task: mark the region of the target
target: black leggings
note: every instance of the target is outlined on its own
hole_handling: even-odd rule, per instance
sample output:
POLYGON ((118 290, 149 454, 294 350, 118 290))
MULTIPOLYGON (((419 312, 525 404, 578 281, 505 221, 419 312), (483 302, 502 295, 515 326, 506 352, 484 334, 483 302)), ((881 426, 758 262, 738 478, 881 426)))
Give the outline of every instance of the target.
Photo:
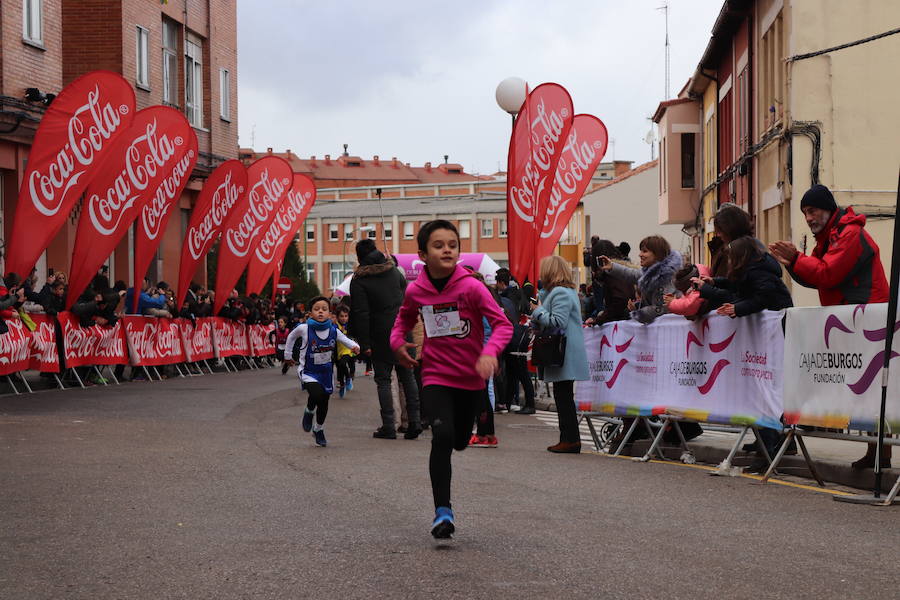
POLYGON ((435 507, 451 507, 450 496, 452 471, 451 466, 451 456, 452 450, 462 451, 467 447, 477 413, 481 407, 484 390, 467 390, 437 385, 428 385, 423 388, 423 398, 427 398, 433 435, 429 464, 429 468, 435 507))
MULTIPOLYGON (((482 396, 480 411, 477 417, 477 421, 476 434, 481 436, 490 435, 495 435, 494 410, 491 406, 488 391, 484 389, 482 396)), ((495 387, 495 400, 496 398, 496 386, 495 387)))
POLYGON ((321 384, 313 382, 304 382, 302 385, 309 395, 307 406, 307 410, 311 411, 315 410, 316 416, 316 421, 318 425, 323 425, 328 411, 328 406, 330 395, 325 390, 321 384))
POLYGON ((336 366, 337 366, 337 376, 339 385, 343 387, 348 380, 352 378, 354 369, 353 368, 354 358, 350 355, 345 355, 338 358, 336 366))

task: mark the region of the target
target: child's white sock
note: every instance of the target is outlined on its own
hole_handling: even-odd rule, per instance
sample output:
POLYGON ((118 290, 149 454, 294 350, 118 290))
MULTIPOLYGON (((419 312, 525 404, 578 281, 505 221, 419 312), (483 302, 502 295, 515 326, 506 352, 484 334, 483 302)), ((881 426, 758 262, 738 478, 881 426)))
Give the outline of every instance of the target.
POLYGON ((324 424, 319 424, 318 422, 314 422, 312 428, 314 432, 318 431, 322 431, 324 428, 324 424))

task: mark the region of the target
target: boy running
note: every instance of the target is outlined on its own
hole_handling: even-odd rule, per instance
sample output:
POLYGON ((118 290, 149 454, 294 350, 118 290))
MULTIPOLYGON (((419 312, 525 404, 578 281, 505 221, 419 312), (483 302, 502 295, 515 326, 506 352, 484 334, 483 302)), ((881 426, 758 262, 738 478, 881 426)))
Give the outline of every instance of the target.
POLYGON ((512 326, 485 286, 457 263, 459 255, 459 235, 454 225, 447 220, 434 220, 423 225, 417 235, 418 255, 426 265, 416 281, 409 285, 390 337, 391 347, 403 367, 414 368, 417 363, 408 352, 415 344, 405 342, 405 336, 413 329, 420 313, 424 324, 425 336, 421 359, 423 399, 429 407, 433 434, 429 465, 435 509, 431 532, 434 538, 449 538, 456 528, 450 500, 452 450, 462 451, 467 447, 476 415, 480 408, 487 379, 495 374, 498 364, 498 357, 512 336, 512 326), (494 331, 487 342, 483 343, 482 317, 486 317, 494 331))
POLYGON ((286 352, 290 350, 291 362, 297 364, 297 372, 301 382, 301 388, 308 392, 309 398, 301 422, 303 430, 307 432, 312 430, 316 444, 323 447, 327 445, 323 427, 328 409, 328 402, 333 389, 333 357, 338 343, 344 344, 354 352, 359 352, 359 346, 351 339, 338 330, 335 324, 329 319, 330 305, 327 298, 320 296, 311 301, 310 317, 291 331, 286 342, 286 352))
MULTIPOLYGON (((353 350, 349 347, 339 342, 337 348, 337 359, 336 366, 339 389, 339 396, 343 398, 346 392, 353 390, 353 377, 355 369, 355 359, 353 350)), ((349 308, 343 304, 339 304, 336 309, 336 325, 340 333, 347 334, 347 327, 350 315, 349 308)))

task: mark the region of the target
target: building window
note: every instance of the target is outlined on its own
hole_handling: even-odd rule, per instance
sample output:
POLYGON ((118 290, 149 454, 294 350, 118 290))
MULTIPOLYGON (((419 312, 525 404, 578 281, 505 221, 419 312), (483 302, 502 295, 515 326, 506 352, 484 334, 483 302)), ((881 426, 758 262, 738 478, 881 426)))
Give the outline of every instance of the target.
POLYGON ((338 224, 329 224, 329 241, 338 241, 338 224))
POLYGON ((493 219, 481 219, 481 238, 493 238, 493 219))
POLYGON ((459 234, 461 239, 467 239, 471 237, 471 221, 467 220, 459 221, 458 228, 459 234))
POLYGON ((371 229, 367 231, 367 237, 370 239, 376 239, 377 237, 377 226, 373 224, 368 224, 367 227, 371 227, 371 229))
POLYGON ((306 241, 315 241, 315 225, 307 224, 306 227, 306 241))
POLYGON ((315 264, 306 264, 305 267, 306 278, 307 282, 315 282, 315 264))
POLYGON ((190 39, 185 41, 185 104, 186 114, 191 125, 200 129, 203 125, 202 114, 202 95, 203 83, 202 60, 202 49, 200 44, 190 39))
POLYGON ((413 239, 414 222, 404 222, 403 227, 403 239, 408 240, 413 239))
POLYGON ((149 32, 145 27, 137 26, 136 29, 136 85, 149 90, 149 59, 148 55, 149 45, 149 32))
POLYGON ((503 238, 507 238, 507 219, 501 218, 499 221, 499 237, 503 238))
POLYGON ((353 263, 344 262, 342 263, 330 263, 330 287, 332 290, 338 287, 343 282, 347 275, 351 274, 353 271, 353 263))
POLYGON ((163 40, 162 63, 163 87, 163 102, 173 105, 177 105, 178 89, 178 25, 173 21, 167 19, 163 19, 163 40))
POLYGON ((43 29, 42 6, 42 0, 24 0, 23 5, 23 36, 25 40, 36 44, 43 45, 43 29))
POLYGON ((223 120, 230 121, 230 74, 228 70, 223 68, 224 69, 220 69, 220 116, 223 120))
POLYGON ((344 225, 344 241, 352 241, 354 238, 354 228, 355 228, 354 224, 348 223, 344 225))
POLYGON ((681 141, 681 188, 695 188, 695 133, 683 133, 680 135, 681 141))
POLYGON ((383 235, 383 239, 386 241, 392 240, 392 225, 390 224, 385 224, 384 226, 383 235))

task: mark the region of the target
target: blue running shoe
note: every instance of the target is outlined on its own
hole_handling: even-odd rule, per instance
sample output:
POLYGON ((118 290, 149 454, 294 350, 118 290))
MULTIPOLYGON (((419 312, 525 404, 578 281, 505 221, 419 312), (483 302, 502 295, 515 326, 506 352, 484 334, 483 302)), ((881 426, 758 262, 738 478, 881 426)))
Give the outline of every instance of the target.
POLYGON ((314 412, 309 412, 308 410, 304 410, 301 422, 302 427, 305 432, 311 432, 312 428, 314 412))
POLYGON ((431 534, 436 539, 450 539, 455 530, 453 511, 448 507, 438 507, 435 512, 435 518, 432 524, 431 534))
POLYGON ((345 397, 346 389, 344 386, 339 386, 339 396, 340 398, 344 398, 345 397))
POLYGON ((327 445, 327 441, 324 435, 324 430, 318 430, 313 432, 315 439, 315 443, 320 446, 324 447, 327 445))
POLYGON ((348 392, 353 390, 353 380, 352 378, 348 378, 346 382, 346 389, 348 392))

